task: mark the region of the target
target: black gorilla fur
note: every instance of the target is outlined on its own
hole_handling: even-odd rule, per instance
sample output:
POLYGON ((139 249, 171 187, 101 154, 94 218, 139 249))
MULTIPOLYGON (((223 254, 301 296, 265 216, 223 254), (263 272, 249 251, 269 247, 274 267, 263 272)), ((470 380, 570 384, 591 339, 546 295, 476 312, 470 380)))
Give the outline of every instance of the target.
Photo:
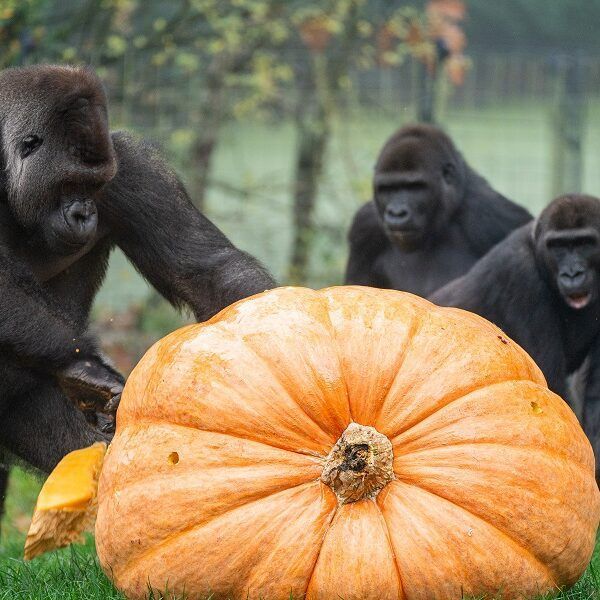
POLYGON ((190 307, 198 320, 204 320, 232 302, 274 286, 274 280, 254 258, 239 250, 207 219, 195 209, 181 183, 149 147, 124 133, 110 133, 107 124, 107 103, 100 81, 90 69, 43 65, 0 72, 0 353, 0 447, 47 472, 69 451, 111 437, 112 419, 98 414, 115 412, 124 379, 107 363, 87 329, 92 302, 104 278, 110 252, 118 246, 145 277, 172 305, 190 307))
POLYGON ((448 136, 436 127, 428 125, 412 125, 400 129, 386 142, 376 163, 374 179, 374 199, 357 212, 349 234, 350 252, 346 276, 346 283, 404 290, 425 296, 464 273, 491 248, 513 230, 532 219, 528 212, 492 189, 487 182, 469 167, 448 136))
POLYGON ((527 351, 542 369, 550 388, 564 398, 568 397, 567 376, 576 372, 589 356, 589 367, 583 386, 583 426, 596 452, 597 474, 600 458, 600 199, 583 195, 567 195, 554 200, 535 221, 517 230, 494 248, 466 274, 434 293, 430 299, 437 304, 463 308, 479 314, 496 324, 527 351))

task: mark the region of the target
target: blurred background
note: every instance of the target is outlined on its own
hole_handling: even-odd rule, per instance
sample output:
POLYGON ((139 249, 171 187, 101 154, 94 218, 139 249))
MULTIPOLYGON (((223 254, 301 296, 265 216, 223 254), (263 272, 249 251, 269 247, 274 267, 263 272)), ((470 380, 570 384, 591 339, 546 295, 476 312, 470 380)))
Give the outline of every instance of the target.
MULTIPOLYGON (((111 128, 127 128, 153 141, 183 178, 195 202, 237 245, 261 258, 281 282, 322 286, 341 283, 347 254, 346 233, 354 211, 370 198, 372 169, 380 147, 395 129, 414 120, 436 121, 446 127, 469 162, 501 192, 537 213, 555 194, 577 190, 600 193, 600 61, 595 24, 600 22, 600 0, 443 0, 402 2, 387 0, 169 0, 0 0, 0 67, 46 62, 92 64, 108 88, 111 128)), ((108 353, 126 373, 154 340, 186 321, 155 295, 118 252, 95 308, 95 323, 108 353)))

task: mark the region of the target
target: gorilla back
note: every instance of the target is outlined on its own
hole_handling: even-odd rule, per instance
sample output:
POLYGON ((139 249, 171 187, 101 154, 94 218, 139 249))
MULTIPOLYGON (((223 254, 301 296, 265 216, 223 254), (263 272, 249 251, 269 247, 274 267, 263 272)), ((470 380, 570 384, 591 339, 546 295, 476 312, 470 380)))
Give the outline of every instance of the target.
POLYGON ((237 248, 209 221, 194 208, 182 184, 149 147, 126 134, 109 132, 106 99, 100 81, 90 69, 54 66, 39 66, 1 71, 0 75, 0 445, 42 470, 50 470, 65 453, 111 435, 106 420, 97 413, 115 413, 124 380, 105 360, 87 329, 91 305, 104 277, 110 251, 118 246, 150 283, 175 306, 188 306, 201 321, 232 302, 275 285, 271 277, 257 261, 237 248))
POLYGON ((356 214, 349 234, 350 252, 346 275, 346 283, 404 290, 425 296, 467 271, 481 256, 513 230, 532 218, 527 211, 493 190, 486 181, 468 166, 448 136, 436 127, 428 125, 412 125, 400 129, 385 144, 376 164, 373 185, 374 200, 361 208, 356 214))
POLYGON ((434 293, 430 299, 438 304, 463 308, 479 314, 493 322, 530 353, 542 370, 551 390, 567 398, 567 377, 581 367, 585 359, 589 357, 589 370, 583 388, 582 408, 584 429, 592 441, 599 465, 600 437, 600 199, 583 195, 567 195, 553 201, 541 214, 537 220, 517 230, 486 255, 466 274, 434 293))

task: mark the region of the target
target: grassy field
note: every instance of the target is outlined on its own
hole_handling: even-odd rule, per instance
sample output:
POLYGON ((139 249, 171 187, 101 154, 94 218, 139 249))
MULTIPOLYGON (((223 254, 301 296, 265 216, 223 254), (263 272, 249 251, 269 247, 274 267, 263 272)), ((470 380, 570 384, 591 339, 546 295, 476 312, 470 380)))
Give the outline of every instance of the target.
MULTIPOLYGON (((208 198, 208 215, 241 247, 257 255, 284 282, 290 242, 290 180, 295 142, 290 123, 245 123, 229 127, 225 132, 216 159, 214 177, 216 184, 208 198), (224 185, 251 192, 246 196, 225 191, 224 185)), ((552 135, 550 105, 529 104, 462 111, 445 115, 444 122, 468 161, 499 190, 536 213, 551 199, 552 135)), ((309 284, 319 286, 341 283, 346 256, 345 233, 355 209, 369 198, 371 172, 378 150, 389 135, 411 116, 399 109, 397 113, 387 112, 351 114, 338 121, 330 148, 326 174, 320 191, 317 219, 319 233, 313 251, 309 284)), ((13 473, 0 543, 0 600, 107 600, 121 598, 98 569, 91 538, 85 545, 28 563, 21 561, 23 542, 40 482, 31 474, 18 470, 13 473)), ((114 253, 108 278, 97 299, 96 315, 122 311, 128 306, 143 302, 148 292, 147 285, 120 253, 114 253)), ((596 167, 600 159, 600 109, 593 109, 590 118, 585 148, 584 190, 600 195, 600 172, 596 167)), ((566 599, 600 598, 600 555, 598 549, 591 566, 575 588, 557 597, 566 599)), ((173 131, 169 136, 156 136, 184 177, 185 134, 173 131)), ((183 320, 170 313, 164 327, 174 327, 183 320)))
MULTIPOLYGON (((7 513, 2 524, 2 538, 0 542, 0 600, 123 600, 123 596, 117 592, 99 568, 94 551, 93 539, 90 535, 84 545, 78 545, 46 555, 28 563, 21 560, 25 533, 28 527, 36 496, 41 485, 40 480, 29 473, 19 470, 12 476, 8 499, 7 513)), ((600 598, 600 544, 598 544, 592 563, 580 581, 571 590, 546 597, 558 600, 590 600, 600 598)))

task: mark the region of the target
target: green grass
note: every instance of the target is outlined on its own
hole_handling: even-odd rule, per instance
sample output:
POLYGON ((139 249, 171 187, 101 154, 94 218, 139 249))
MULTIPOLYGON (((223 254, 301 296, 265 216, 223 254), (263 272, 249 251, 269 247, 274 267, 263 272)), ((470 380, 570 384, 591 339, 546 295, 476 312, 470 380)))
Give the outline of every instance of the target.
MULTIPOLYGON (((97 561, 92 537, 88 536, 85 544, 73 546, 38 558, 30 562, 22 561, 24 537, 41 482, 37 477, 17 468, 12 474, 7 505, 7 513, 2 524, 2 537, 0 541, 0 600, 124 600, 101 571, 97 561)), ((590 566, 581 579, 572 589, 559 594, 549 595, 543 598, 559 600, 590 600, 600 598, 600 543, 598 543, 590 566)))
MULTIPOLYGON (((123 600, 124 596, 117 591, 101 571, 96 558, 91 536, 85 544, 71 547, 37 559, 33 562, 24 562, 18 558, 4 557, 0 558, 0 600, 118 600, 123 600)), ((12 547, 9 545, 7 554, 18 554, 21 548, 16 544, 12 547)))

